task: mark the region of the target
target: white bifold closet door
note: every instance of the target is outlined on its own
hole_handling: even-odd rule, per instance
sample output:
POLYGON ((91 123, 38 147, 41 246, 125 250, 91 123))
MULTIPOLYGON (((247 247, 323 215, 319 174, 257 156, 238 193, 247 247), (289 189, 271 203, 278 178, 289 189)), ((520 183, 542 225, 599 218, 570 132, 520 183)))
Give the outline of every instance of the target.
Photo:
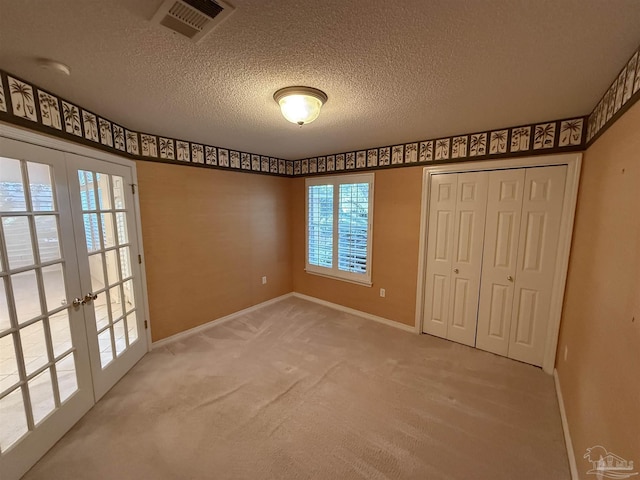
MULTIPOLYGON (((494 210, 488 207, 487 230, 485 241, 485 257, 483 270, 491 273, 483 277, 478 317, 477 347, 535 365, 542 365, 548 327, 551 293, 556 261, 567 166, 557 166, 525 169, 520 214, 512 214, 508 202, 494 210), (513 217, 511 228, 500 229, 500 220, 493 220, 492 217, 513 217), (517 241, 516 261, 505 268, 499 267, 504 258, 511 258, 517 241)), ((508 180, 501 178, 494 181, 500 182, 500 190, 509 191, 508 180)), ((518 210, 517 201, 512 205, 518 210)))
POLYGON ((488 172, 470 172, 457 174, 445 174, 435 176, 431 196, 430 224, 434 227, 429 229, 429 242, 434 248, 430 249, 427 264, 427 274, 426 289, 429 295, 423 325, 423 331, 471 346, 475 345, 477 311, 482 262, 482 253, 488 180, 488 172))
POLYGON ((423 328, 424 332, 540 366, 543 361, 564 194, 567 166, 556 166, 433 175, 431 183, 423 328))
POLYGON ((522 202, 525 180, 525 170, 521 169, 493 171, 489 173, 489 193, 488 197, 483 260, 483 273, 478 314, 478 333, 475 346, 504 356, 508 353, 511 318, 513 307, 514 280, 516 276, 522 202))

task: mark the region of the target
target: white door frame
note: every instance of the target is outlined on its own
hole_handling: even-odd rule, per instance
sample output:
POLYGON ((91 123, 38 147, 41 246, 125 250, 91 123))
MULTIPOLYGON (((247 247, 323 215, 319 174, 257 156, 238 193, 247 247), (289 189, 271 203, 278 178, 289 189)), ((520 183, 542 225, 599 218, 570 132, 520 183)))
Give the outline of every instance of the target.
MULTIPOLYGON (((0 137, 12 139, 64 152, 92 158, 98 160, 125 166, 131 168, 132 172, 133 182, 137 186, 138 182, 136 165, 134 161, 127 159, 105 152, 51 137, 41 133, 37 133, 5 124, 0 123, 0 137)), ((151 320, 149 314, 148 298, 146 276, 144 260, 145 258, 143 246, 142 231, 140 215, 139 198, 137 194, 133 196, 134 198, 134 213, 135 217, 138 242, 138 250, 142 256, 143 262, 140 269, 141 273, 141 281, 143 297, 142 310, 144 314, 144 318, 148 323, 148 327, 145 331, 147 343, 147 351, 151 351, 151 320)))
POLYGON ((437 174, 506 169, 560 165, 567 165, 567 174, 565 187, 558 248, 552 291, 548 331, 542 368, 548 374, 553 374, 565 288, 577 198, 582 159, 582 153, 563 154, 507 159, 437 165, 425 167, 423 171, 418 270, 416 301, 415 329, 418 333, 422 332, 424 297, 424 288, 426 269, 426 257, 431 176, 437 174))

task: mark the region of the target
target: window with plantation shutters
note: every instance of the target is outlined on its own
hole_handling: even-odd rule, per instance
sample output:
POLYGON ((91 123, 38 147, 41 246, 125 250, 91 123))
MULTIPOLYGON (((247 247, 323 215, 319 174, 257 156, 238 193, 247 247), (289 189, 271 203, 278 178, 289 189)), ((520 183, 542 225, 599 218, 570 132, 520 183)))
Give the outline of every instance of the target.
POLYGON ((350 175, 312 178, 306 179, 306 212, 307 216, 306 247, 306 272, 323 275, 371 286, 371 246, 373 194, 373 174, 350 175))

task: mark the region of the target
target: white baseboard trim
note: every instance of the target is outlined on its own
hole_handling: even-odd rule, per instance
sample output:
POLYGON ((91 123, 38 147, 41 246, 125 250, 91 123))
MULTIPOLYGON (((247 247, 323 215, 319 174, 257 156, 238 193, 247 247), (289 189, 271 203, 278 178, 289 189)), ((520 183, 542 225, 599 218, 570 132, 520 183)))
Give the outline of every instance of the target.
POLYGON ((318 298, 295 292, 293 292, 292 296, 312 302, 337 310, 350 314, 358 316, 389 326, 413 333, 417 332, 414 327, 381 317, 354 309, 330 302, 318 298))
POLYGON ((557 369, 554 369, 553 373, 561 417, 562 424, 567 452, 571 475, 572 480, 580 480, 579 476, 571 438, 562 394, 557 369))
POLYGON ((170 343, 195 335, 211 327, 225 323, 238 317, 274 303, 281 301, 294 295, 293 293, 289 293, 252 306, 225 316, 218 318, 206 323, 192 328, 152 343, 152 349, 158 348, 170 343))

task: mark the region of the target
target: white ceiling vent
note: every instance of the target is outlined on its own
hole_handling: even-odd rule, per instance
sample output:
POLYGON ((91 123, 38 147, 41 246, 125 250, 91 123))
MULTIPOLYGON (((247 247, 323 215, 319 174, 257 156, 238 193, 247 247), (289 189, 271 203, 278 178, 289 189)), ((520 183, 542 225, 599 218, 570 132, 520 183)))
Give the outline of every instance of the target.
POLYGON ((159 9, 151 20, 152 23, 159 24, 171 30, 189 38, 194 42, 198 42, 214 29, 219 24, 234 11, 234 7, 220 0, 165 0, 161 5, 159 9))

